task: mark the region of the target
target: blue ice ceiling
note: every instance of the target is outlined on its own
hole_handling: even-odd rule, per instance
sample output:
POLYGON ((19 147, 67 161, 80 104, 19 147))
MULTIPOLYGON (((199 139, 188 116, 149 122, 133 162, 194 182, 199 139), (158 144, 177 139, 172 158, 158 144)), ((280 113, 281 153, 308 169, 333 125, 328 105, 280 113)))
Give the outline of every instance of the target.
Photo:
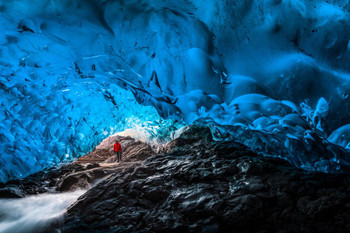
POLYGON ((350 27, 350 1, 296 0, 225 0, 167 0, 75 0, 1 0, 0 5, 0 144, 0 180, 21 177, 87 152, 101 140, 111 134, 137 125, 164 137, 169 137, 170 132, 180 126, 175 120, 209 124, 216 139, 228 139, 233 138, 266 155, 282 157, 299 167, 327 172, 349 172, 350 151, 350 75, 350 27))

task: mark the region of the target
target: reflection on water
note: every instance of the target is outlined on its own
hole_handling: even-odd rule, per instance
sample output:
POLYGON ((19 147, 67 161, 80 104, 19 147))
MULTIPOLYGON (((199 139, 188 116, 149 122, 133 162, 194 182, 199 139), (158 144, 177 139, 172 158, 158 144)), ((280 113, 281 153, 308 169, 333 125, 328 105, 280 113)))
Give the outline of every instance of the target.
POLYGON ((79 191, 53 194, 41 194, 18 199, 0 199, 0 233, 36 233, 45 231, 48 227, 59 223, 67 208, 77 200, 79 196, 80 196, 86 192, 85 190, 77 190, 79 191))

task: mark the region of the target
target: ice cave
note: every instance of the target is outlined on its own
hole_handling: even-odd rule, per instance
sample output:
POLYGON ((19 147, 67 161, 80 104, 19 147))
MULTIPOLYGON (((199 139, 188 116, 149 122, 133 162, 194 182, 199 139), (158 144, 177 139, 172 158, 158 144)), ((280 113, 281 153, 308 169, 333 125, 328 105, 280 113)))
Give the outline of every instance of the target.
MULTIPOLYGON (((90 152, 98 145, 112 135, 127 134, 156 148, 174 140, 192 125, 208 127, 214 143, 228 143, 232 141, 241 144, 263 158, 279 159, 302 171, 341 176, 350 174, 350 0, 59 0, 0 0, 0 183, 21 179, 63 164, 71 163, 90 152)), ((153 228, 149 231, 159 232, 153 228)))

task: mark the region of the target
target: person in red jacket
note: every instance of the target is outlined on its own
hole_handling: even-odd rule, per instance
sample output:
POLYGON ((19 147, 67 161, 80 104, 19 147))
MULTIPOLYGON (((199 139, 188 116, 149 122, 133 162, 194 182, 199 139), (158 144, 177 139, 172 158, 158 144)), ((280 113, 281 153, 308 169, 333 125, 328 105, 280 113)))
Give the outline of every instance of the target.
POLYGON ((116 140, 114 146, 114 152, 117 156, 118 162, 121 161, 122 149, 121 145, 118 140, 116 140))

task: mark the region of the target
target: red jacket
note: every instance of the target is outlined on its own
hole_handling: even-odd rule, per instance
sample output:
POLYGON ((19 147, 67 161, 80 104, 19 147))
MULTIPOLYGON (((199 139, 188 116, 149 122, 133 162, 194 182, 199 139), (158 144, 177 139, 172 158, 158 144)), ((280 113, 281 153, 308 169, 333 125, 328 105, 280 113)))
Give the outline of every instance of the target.
POLYGON ((114 151, 117 152, 122 151, 122 148, 120 143, 115 143, 114 146, 114 151))

